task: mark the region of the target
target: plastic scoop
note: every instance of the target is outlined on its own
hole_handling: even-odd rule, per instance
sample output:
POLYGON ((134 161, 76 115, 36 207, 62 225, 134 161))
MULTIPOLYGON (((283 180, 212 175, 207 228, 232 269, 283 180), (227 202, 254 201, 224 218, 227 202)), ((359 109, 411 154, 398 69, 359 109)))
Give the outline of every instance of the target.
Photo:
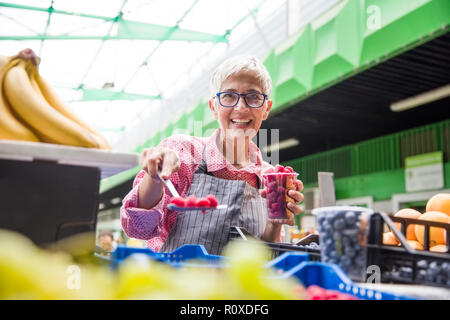
POLYGON ((209 210, 215 210, 226 209, 227 207, 227 205, 219 205, 216 207, 183 207, 177 206, 173 204, 169 204, 168 203, 167 208, 171 210, 182 211, 187 211, 200 210, 204 211, 209 210))

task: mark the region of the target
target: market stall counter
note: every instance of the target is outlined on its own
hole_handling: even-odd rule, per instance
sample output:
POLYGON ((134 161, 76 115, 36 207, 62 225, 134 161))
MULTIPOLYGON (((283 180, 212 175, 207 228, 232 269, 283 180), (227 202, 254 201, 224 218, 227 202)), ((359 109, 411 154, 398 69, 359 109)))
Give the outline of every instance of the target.
POLYGON ((94 238, 99 204, 99 190, 100 180, 136 166, 140 157, 135 153, 120 153, 109 151, 44 143, 40 143, 2 140, 0 144, 0 196, 2 200, 0 219, 0 229, 9 229, 22 233, 38 245, 47 245, 76 234, 91 232, 94 238))

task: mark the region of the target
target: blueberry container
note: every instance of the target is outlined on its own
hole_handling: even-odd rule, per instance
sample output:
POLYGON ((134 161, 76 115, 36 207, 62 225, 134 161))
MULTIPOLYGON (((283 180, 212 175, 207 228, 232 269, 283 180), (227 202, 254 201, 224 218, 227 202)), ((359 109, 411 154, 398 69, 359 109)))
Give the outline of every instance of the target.
POLYGON ((263 174, 264 180, 264 186, 267 190, 266 200, 267 204, 268 218, 271 220, 278 219, 282 219, 293 220, 294 216, 292 212, 287 208, 287 203, 291 202, 295 204, 292 198, 287 195, 287 191, 290 189, 295 189, 294 181, 295 181, 298 175, 297 173, 269 173, 263 174))
POLYGON ((369 228, 370 217, 373 213, 372 210, 360 207, 348 206, 332 206, 330 207, 323 207, 312 210, 312 213, 316 216, 319 228, 321 255, 321 261, 325 263, 334 264, 338 265, 350 278, 356 281, 365 281, 367 262, 367 243, 369 228))

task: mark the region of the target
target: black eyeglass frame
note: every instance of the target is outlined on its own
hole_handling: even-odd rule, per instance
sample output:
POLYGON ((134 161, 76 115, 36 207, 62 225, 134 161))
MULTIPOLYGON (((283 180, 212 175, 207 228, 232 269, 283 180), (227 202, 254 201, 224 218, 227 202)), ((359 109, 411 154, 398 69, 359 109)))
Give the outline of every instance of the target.
POLYGON ((215 95, 218 97, 219 102, 221 106, 226 108, 231 107, 235 107, 239 102, 241 97, 243 97, 245 102, 248 107, 253 108, 259 108, 263 106, 267 98, 267 95, 263 93, 257 92, 246 93, 244 94, 236 92, 220 92, 215 95), (226 106, 222 104, 221 99, 221 95, 228 93, 239 95, 238 96, 238 98, 235 104, 230 106, 226 106), (256 107, 252 106, 249 105, 246 99, 246 95, 256 94, 261 95, 264 97, 264 98, 260 106, 256 107))

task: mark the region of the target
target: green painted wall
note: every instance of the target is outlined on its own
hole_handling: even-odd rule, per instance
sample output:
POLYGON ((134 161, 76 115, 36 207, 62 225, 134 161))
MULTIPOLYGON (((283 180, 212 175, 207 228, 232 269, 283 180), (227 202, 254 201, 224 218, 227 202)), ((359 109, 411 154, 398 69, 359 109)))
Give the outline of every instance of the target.
MULTIPOLYGON (((375 201, 387 200, 391 199, 392 194, 406 193, 405 186, 405 180, 404 169, 393 170, 380 172, 364 175, 355 176, 335 179, 336 199, 341 199, 354 198, 366 196, 373 196, 375 201)), ((444 180, 445 182, 444 189, 450 188, 450 162, 444 163, 444 180)), ((304 188, 316 188, 318 183, 312 183, 310 184, 305 184, 304 188)))

